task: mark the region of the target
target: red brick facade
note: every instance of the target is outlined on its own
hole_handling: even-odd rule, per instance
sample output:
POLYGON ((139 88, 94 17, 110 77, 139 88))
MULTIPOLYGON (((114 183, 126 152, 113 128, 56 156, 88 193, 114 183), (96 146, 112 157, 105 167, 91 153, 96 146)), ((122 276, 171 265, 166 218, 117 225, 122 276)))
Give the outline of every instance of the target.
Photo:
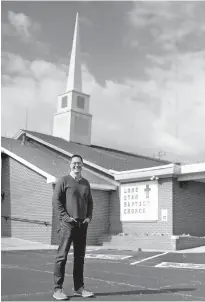
MULTIPOLYGON (((120 222, 120 204, 119 191, 112 194, 110 206, 110 236, 108 236, 106 245, 134 247, 138 248, 167 249, 174 250, 178 244, 179 249, 185 244, 185 248, 192 246, 200 245, 198 241, 192 238, 186 240, 186 245, 184 240, 174 239, 170 238, 174 235, 190 234, 192 236, 205 236, 205 184, 197 182, 191 181, 184 183, 180 183, 174 178, 168 178, 159 181, 158 222, 120 222), (166 222, 161 221, 161 209, 168 209, 168 218, 166 222), (125 235, 123 236, 119 236, 119 232, 125 235)), ((104 240, 107 240, 104 235, 104 240)))
MULTIPOLYGON (((107 233, 108 233, 109 229, 109 202, 110 198, 109 196, 109 192, 105 191, 96 190, 92 190, 93 202, 94 202, 93 217, 88 229, 87 244, 90 245, 94 245, 98 244, 98 240, 102 234, 107 233)), ((54 244, 58 244, 59 242, 59 236, 57 233, 58 221, 57 223, 58 218, 56 214, 54 212, 53 214, 53 219, 52 238, 51 243, 54 244)))
POLYGON ((173 186, 173 182, 171 178, 160 181, 159 187, 159 192, 158 215, 158 222, 124 222, 120 223, 120 204, 119 191, 114 193, 113 194, 111 200, 111 212, 110 231, 112 234, 123 233, 131 234, 131 235, 143 237, 146 236, 152 236, 161 234, 168 235, 172 235, 172 208, 173 186), (161 209, 168 209, 168 222, 162 222, 161 220, 161 209))
MULTIPOLYGON (((2 202, 2 216, 11 217, 18 220, 12 220, 3 218, 1 219, 2 227, 2 236, 7 236, 47 243, 58 244, 58 236, 56 232, 56 215, 54 215, 52 207, 52 200, 53 188, 51 184, 47 184, 45 178, 13 159, 5 156, 2 161, 2 189, 5 194, 4 200, 2 202), (47 221, 50 225, 42 224, 47 221)), ((92 193, 94 201, 94 207, 93 218, 88 230, 88 244, 98 244, 98 239, 103 233, 108 232, 109 226, 109 207, 110 193, 106 191, 92 190, 92 193)))
POLYGON ((2 216, 7 216, 18 220, 13 220, 2 218, 2 227, 3 236, 9 236, 23 239, 36 241, 46 243, 50 243, 51 232, 52 214, 51 216, 52 210, 51 200, 52 192, 52 187, 46 183, 46 179, 40 175, 24 166, 12 158, 7 157, 2 160, 2 189, 5 193, 5 197, 2 203, 2 216), (42 223, 47 222, 51 224, 46 226, 46 225, 42 223), (36 220, 40 223, 33 223, 31 222, 36 220))
MULTIPOLYGON (((158 222, 136 222, 129 223, 120 221, 120 205, 119 190, 111 192, 100 190, 92 190, 94 202, 94 207, 93 218, 88 230, 88 238, 87 243, 91 245, 98 244, 103 236, 103 234, 113 235, 113 239, 110 239, 114 245, 122 244, 127 245, 133 244, 142 248, 156 248, 156 246, 173 249, 173 244, 172 235, 190 234, 192 236, 205 236, 205 229, 204 225, 205 217, 205 184, 192 181, 181 183, 172 178, 168 178, 163 180, 159 180, 158 190, 159 194, 158 213, 158 222), (161 209, 168 209, 168 220, 165 222, 161 221, 161 209), (118 236, 119 233, 127 234, 127 236, 118 236)), ((13 220, 2 218, 2 236, 9 236, 46 243, 58 244, 58 237, 56 232, 57 218, 52 208, 52 200, 53 188, 51 184, 47 184, 45 178, 8 156, 3 158, 2 163, 2 189, 4 192, 4 198, 2 202, 2 216, 15 218, 13 220), (44 224, 46 221, 48 225, 44 224)))
POLYGON ((181 183, 175 181, 174 184, 173 212, 174 213, 173 218, 173 234, 176 235, 188 234, 192 236, 198 236, 205 237, 205 183, 202 183, 194 181, 181 182, 181 183))

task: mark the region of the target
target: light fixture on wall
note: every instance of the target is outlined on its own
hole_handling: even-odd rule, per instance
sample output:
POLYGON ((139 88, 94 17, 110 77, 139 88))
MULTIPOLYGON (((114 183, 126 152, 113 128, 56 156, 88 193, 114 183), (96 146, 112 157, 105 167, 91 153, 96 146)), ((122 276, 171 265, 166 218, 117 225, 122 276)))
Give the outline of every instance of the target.
POLYGON ((155 176, 154 176, 150 177, 151 182, 152 181, 155 180, 159 180, 159 177, 155 176))
POLYGON ((154 181, 154 180, 159 182, 157 183, 161 185, 162 183, 161 179, 157 176, 153 176, 149 178, 151 179, 149 180, 154 181))

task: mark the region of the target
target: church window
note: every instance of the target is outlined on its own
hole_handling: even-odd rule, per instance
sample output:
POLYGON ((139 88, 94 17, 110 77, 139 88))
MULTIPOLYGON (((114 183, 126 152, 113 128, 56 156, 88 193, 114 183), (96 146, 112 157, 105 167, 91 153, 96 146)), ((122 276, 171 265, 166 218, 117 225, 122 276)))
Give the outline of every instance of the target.
POLYGON ((77 96, 77 107, 81 109, 84 109, 84 98, 81 96, 77 96))
POLYGON ((61 103, 61 107, 64 108, 68 107, 67 106, 67 96, 63 96, 65 97, 62 97, 61 103))

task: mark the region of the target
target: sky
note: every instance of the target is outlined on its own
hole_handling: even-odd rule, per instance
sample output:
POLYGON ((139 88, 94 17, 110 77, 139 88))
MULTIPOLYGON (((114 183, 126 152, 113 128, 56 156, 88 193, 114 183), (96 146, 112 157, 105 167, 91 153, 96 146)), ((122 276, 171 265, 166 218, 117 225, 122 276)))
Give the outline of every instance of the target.
POLYGON ((141 1, 129 2, 79 1, 49 2, 11 2, 3 1, 2 6, 2 43, 2 47, 1 128, 2 136, 12 137, 21 129, 25 129, 52 134, 53 116, 57 108, 57 96, 65 92, 76 14, 79 13, 82 69, 83 79, 83 92, 91 95, 89 112, 93 115, 92 128, 92 144, 103 146, 165 159, 190 163, 205 162, 205 17, 205 2, 189 1, 152 2, 141 1))

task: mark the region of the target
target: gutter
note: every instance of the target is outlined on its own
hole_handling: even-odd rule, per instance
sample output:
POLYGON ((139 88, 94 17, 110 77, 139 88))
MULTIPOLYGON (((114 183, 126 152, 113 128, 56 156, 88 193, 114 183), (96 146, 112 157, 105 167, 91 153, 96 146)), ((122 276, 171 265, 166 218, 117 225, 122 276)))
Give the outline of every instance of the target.
POLYGON ((131 181, 148 180, 152 180, 162 178, 173 177, 173 176, 177 177, 181 172, 181 166, 177 164, 169 164, 167 165, 159 166, 155 167, 139 169, 132 170, 126 171, 115 171, 111 170, 111 171, 114 175, 115 180, 117 180, 123 182, 131 181))

